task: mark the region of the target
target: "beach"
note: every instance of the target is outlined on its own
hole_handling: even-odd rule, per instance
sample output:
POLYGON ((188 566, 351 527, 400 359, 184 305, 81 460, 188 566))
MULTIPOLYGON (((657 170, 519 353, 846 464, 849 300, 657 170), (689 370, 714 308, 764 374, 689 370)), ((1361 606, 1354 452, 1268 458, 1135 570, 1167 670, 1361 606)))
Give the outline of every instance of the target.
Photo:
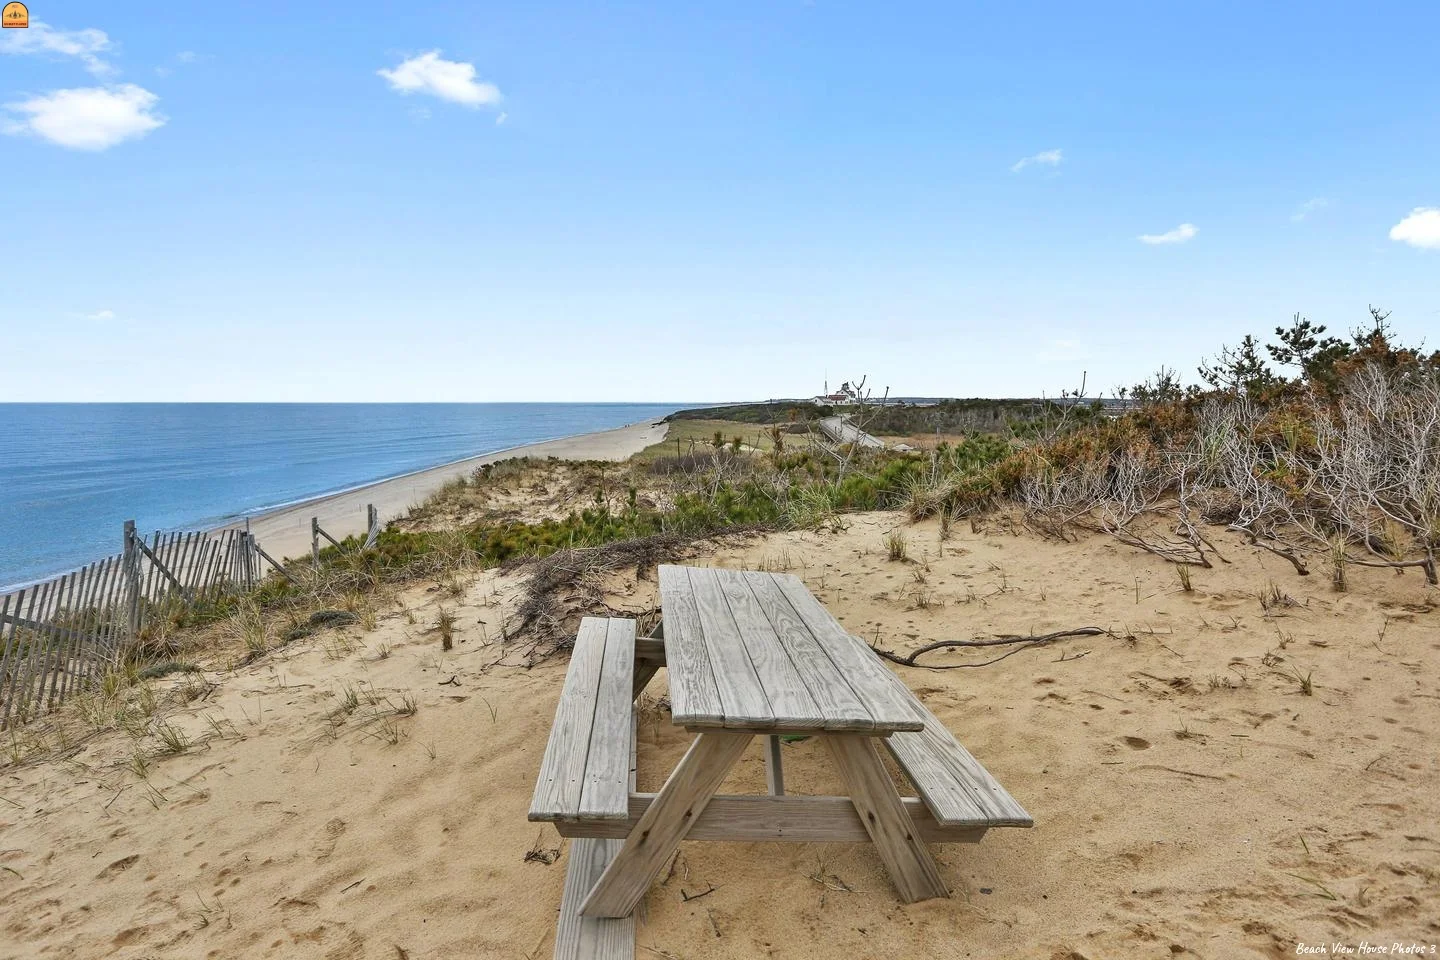
MULTIPOLYGON (((309 554, 312 545, 311 520, 317 517, 321 527, 338 540, 366 533, 366 506, 375 505, 382 524, 403 516, 448 482, 468 476, 484 464, 517 457, 559 458, 570 460, 621 461, 664 439, 668 428, 663 421, 647 420, 613 429, 524 445, 468 458, 270 511, 249 519, 249 528, 261 547, 278 561, 309 554)), ((244 528, 244 521, 228 523, 218 529, 244 528)))
MULTIPOLYGON (((1107 631, 1005 656, 928 655, 939 670, 889 665, 1036 819, 1034 829, 992 829, 979 844, 933 847, 950 898, 902 905, 869 843, 687 843, 639 908, 638 955, 687 958, 984 957, 1285 957, 1305 943, 1440 942, 1440 765, 1432 748, 1437 725, 1435 591, 1418 575, 1359 569, 1343 594, 1231 532, 1214 534, 1226 563, 1195 571, 1187 590, 1170 563, 1099 534, 1052 540, 995 516, 943 533, 936 519, 912 523, 896 512, 851 513, 837 528, 740 535, 691 545, 685 564, 795 573, 853 634, 902 653, 934 640, 1100 627, 1107 631), (897 532, 908 544, 903 562, 886 556, 897 532)), ((424 581, 376 596, 366 618, 275 647, 257 660, 225 621, 192 638, 205 671, 155 680, 142 727, 90 733, 80 706, 17 732, 20 750, 42 736, 52 752, 5 768, 0 808, 0 924, 8 956, 342 958, 550 956, 569 843, 525 816, 568 663, 563 654, 534 663, 505 632, 527 590, 525 569, 487 569, 446 588, 424 581)), ((670 722, 663 669, 639 700, 638 790, 656 791, 692 738, 670 722)), ((787 792, 820 795, 844 790, 822 747, 812 741, 785 745, 787 792)), ((620 569, 596 581, 612 616, 643 616, 659 602, 654 570, 620 569)), ((764 793, 765 762, 756 742, 728 778, 723 792, 764 793)), ((649 436, 640 426, 613 437, 565 442, 589 458, 649 436)))

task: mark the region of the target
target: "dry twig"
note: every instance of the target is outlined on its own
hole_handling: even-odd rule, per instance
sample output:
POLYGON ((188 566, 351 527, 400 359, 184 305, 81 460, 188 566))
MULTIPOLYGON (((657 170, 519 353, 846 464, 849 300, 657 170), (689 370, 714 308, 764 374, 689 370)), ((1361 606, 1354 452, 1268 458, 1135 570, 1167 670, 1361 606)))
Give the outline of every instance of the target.
POLYGON ((1010 635, 995 638, 978 640, 945 640, 929 643, 906 655, 872 646, 875 653, 885 659, 904 666, 938 670, 985 666, 998 662, 1021 651, 1047 645, 1056 641, 1073 637, 1113 635, 1109 630, 1092 626, 1060 631, 1047 634, 1026 636, 1010 635), (986 648, 1013 645, 1013 649, 1000 656, 990 660, 979 662, 933 665, 919 663, 918 659, 924 654, 941 649, 966 648, 986 648))

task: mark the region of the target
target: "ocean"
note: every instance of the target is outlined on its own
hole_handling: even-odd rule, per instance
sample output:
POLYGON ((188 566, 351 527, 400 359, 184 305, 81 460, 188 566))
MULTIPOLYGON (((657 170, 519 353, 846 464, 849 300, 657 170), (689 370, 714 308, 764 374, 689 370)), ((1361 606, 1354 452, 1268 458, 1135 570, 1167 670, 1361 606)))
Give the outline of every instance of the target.
POLYGON ((134 519, 142 532, 205 527, 464 458, 557 437, 593 432, 666 416, 684 404, 590 404, 492 403, 488 404, 0 404, 0 591, 62 572, 120 550, 123 520, 134 519))

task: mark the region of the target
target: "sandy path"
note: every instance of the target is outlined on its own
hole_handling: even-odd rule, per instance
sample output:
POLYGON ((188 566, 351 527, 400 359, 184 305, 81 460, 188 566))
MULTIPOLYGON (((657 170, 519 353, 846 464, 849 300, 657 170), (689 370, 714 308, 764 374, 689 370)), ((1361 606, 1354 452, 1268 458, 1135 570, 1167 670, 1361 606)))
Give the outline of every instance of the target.
POLYGON ((317 517, 323 529, 338 539, 365 532, 366 504, 377 506, 382 523, 403 516, 450 480, 467 475, 485 463, 522 456, 555 457, 564 459, 620 461, 665 438, 669 426, 659 421, 649 420, 614 429, 525 445, 470 458, 360 487, 349 491, 285 507, 251 519, 250 527, 261 547, 278 560, 307 554, 311 548, 310 518, 317 517))

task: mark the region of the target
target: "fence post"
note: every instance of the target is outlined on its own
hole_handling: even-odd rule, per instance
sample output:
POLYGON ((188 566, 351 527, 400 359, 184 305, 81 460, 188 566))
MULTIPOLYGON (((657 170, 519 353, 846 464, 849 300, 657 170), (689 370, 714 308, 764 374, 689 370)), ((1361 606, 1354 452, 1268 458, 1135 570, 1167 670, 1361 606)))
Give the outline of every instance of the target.
POLYGON ((132 643, 137 639, 140 627, 140 586, 139 553, 136 547, 136 526, 134 520, 126 520, 124 526, 123 568, 127 593, 127 639, 132 643))
POLYGON ((244 541, 245 545, 245 573, 247 590, 253 588, 255 584, 255 575, 258 565, 255 559, 254 539, 250 532, 250 520, 247 516, 245 523, 244 541))
POLYGON ((312 517, 311 530, 312 528, 312 557, 314 567, 318 570, 320 565, 319 528, 318 517, 312 517))
POLYGON ((380 531, 380 527, 378 515, 378 511, 373 504, 367 504, 367 533, 362 549, 368 549, 373 546, 378 538, 380 531))

